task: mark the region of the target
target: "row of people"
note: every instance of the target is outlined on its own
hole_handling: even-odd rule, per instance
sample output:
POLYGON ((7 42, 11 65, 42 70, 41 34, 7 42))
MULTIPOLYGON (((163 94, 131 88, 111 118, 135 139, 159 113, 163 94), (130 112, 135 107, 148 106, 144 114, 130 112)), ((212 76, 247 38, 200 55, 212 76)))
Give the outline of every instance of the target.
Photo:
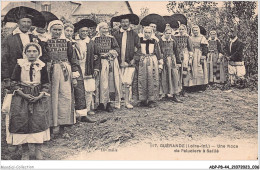
MULTIPOLYGON (((110 34, 108 24, 104 22, 97 24, 93 21, 88 19, 81 20, 75 24, 64 24, 55 18, 46 23, 47 33, 36 30, 35 36, 29 32, 31 25, 36 25, 32 16, 32 9, 19 6, 16 18, 18 26, 4 41, 2 50, 2 78, 7 82, 11 80, 11 88, 13 95, 10 112, 7 118, 8 123, 7 132, 7 143, 15 145, 21 145, 25 151, 33 145, 37 146, 35 151, 37 159, 43 159, 40 151, 41 145, 44 141, 50 140, 50 133, 63 132, 65 126, 76 124, 76 116, 80 117, 82 122, 96 122, 88 118, 88 114, 94 114, 94 109, 112 112, 114 108, 120 109, 122 98, 127 108, 132 110, 133 106, 130 101, 134 99, 140 101, 140 106, 156 107, 156 102, 161 96, 171 97, 176 102, 181 102, 177 97, 179 93, 184 91, 187 87, 207 85, 209 81, 224 82, 223 53, 215 31, 211 31, 209 41, 200 32, 200 27, 195 24, 192 28, 192 36, 188 36, 185 22, 178 25, 179 33, 175 35, 172 28, 163 23, 164 19, 156 14, 149 15, 142 20, 143 32, 139 35, 130 28, 130 24, 139 24, 139 18, 133 14, 122 15, 112 18, 112 22, 120 22, 121 28, 110 34), (88 30, 96 26, 97 34, 89 37, 88 30), (74 40, 71 32, 77 32, 79 36, 74 40), (162 37, 157 32, 163 32, 162 37), (111 101, 115 101, 113 107, 111 101)), ((233 46, 230 46, 231 59, 235 59, 234 63, 238 64, 238 53, 232 50, 233 46)), ((28 159, 28 154, 24 154, 22 159, 28 159)), ((238 70, 235 64, 234 69, 238 70)), ((231 37, 235 38, 233 33, 231 37)))

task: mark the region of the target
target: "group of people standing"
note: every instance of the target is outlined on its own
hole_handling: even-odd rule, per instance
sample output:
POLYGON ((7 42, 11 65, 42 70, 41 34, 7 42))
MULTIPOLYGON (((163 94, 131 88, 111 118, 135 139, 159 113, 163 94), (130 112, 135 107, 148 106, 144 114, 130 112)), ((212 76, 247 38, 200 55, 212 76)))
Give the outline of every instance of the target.
MULTIPOLYGON (((215 29, 210 32, 208 41, 201 33, 200 26, 195 25, 191 27, 192 35, 187 34, 187 20, 165 17, 155 14, 150 14, 141 20, 142 30, 139 34, 131 28, 131 25, 139 25, 139 17, 134 14, 127 14, 113 17, 110 22, 112 28, 114 22, 120 22, 120 27, 111 33, 109 25, 104 22, 98 23, 89 19, 83 19, 74 24, 61 22, 55 15, 45 12, 39 12, 33 9, 25 7, 18 7, 10 11, 18 15, 6 14, 5 21, 17 21, 18 27, 3 41, 2 50, 2 80, 6 83, 8 88, 13 95, 10 110, 7 116, 7 144, 22 145, 23 152, 22 159, 29 159, 30 153, 34 153, 36 159, 43 159, 41 152, 42 142, 50 140, 51 134, 62 134, 65 126, 76 124, 76 116, 80 121, 92 123, 97 121, 90 119, 89 115, 95 114, 95 110, 104 110, 112 113, 114 108, 119 109, 124 105, 128 110, 133 108, 132 101, 140 101, 139 106, 150 107, 157 107, 156 101, 164 97, 179 103, 183 102, 178 97, 191 87, 202 89, 210 82, 224 83, 225 79, 223 51, 215 29), (34 31, 30 31, 32 25, 36 27, 34 31), (41 19, 41 15, 45 22, 41 19)), ((229 71, 232 80, 238 76, 242 76, 246 73, 241 71, 243 66, 242 55, 242 43, 238 41, 235 32, 230 33, 231 43, 229 50, 229 71)))

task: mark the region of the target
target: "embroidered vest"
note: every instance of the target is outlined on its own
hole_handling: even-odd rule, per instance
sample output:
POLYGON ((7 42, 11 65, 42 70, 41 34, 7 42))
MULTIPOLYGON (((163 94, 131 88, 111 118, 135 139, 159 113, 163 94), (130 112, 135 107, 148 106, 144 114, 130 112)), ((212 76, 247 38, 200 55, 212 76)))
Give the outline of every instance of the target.
POLYGON ((209 47, 208 48, 210 52, 213 52, 218 50, 217 47, 217 41, 215 40, 209 40, 208 43, 209 43, 209 47))
POLYGON ((183 50, 183 49, 187 48, 188 44, 187 46, 188 36, 175 36, 177 43, 177 47, 179 51, 183 50))
POLYGON ((68 47, 67 46, 67 40, 65 39, 52 39, 47 41, 47 49, 49 54, 50 60, 56 61, 57 60, 63 60, 68 59, 67 52, 68 47))
POLYGON ((112 45, 112 41, 111 37, 107 37, 103 36, 105 37, 96 37, 95 39, 95 43, 96 49, 95 47, 95 52, 99 54, 102 53, 106 53, 110 51, 108 50, 111 50, 112 45))
POLYGON ((173 47, 174 44, 173 43, 175 42, 171 41, 163 41, 161 42, 162 44, 162 50, 161 48, 163 55, 164 53, 164 57, 166 57, 166 56, 174 54, 173 47))

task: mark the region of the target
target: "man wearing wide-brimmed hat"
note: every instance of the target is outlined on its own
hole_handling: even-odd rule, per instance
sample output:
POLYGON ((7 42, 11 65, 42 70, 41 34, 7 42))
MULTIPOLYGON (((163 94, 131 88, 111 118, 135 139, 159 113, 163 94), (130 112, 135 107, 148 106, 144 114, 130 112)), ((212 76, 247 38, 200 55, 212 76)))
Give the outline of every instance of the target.
POLYGON ((30 31, 31 26, 42 27, 46 26, 45 25, 45 20, 41 13, 34 9, 22 6, 11 9, 8 13, 7 13, 4 19, 4 22, 15 22, 19 25, 18 26, 4 41, 3 39, 2 54, 2 64, 1 62, 2 70, 1 75, 3 80, 8 84, 9 81, 15 66, 17 62, 17 59, 22 58, 22 53, 23 47, 27 44, 31 42, 37 42, 41 45, 40 40, 36 37, 38 36, 33 35, 30 31))
MULTIPOLYGON (((135 64, 134 56, 135 56, 137 51, 140 47, 139 38, 138 34, 135 32, 130 28, 130 24, 138 25, 139 23, 139 19, 137 15, 133 14, 125 14, 127 15, 122 15, 115 17, 114 16, 111 20, 111 24, 113 24, 114 20, 116 22, 120 22, 121 28, 115 32, 113 34, 117 41, 120 47, 120 53, 118 58, 122 73, 122 78, 123 88, 125 103, 125 107, 132 110, 133 106, 129 102, 131 94, 131 89, 133 81, 135 69, 134 63, 135 64)), ((115 105, 116 108, 120 108, 120 102, 115 105)))

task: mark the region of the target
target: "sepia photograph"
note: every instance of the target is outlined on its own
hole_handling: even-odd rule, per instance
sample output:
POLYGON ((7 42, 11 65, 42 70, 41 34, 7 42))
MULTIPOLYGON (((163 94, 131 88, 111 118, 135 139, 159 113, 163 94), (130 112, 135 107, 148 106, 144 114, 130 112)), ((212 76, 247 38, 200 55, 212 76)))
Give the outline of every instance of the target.
MULTIPOLYGON (((258 161, 258 1, 1 1, 1 160, 63 160, 101 160, 142 161, 169 160, 173 161, 242 160, 258 161)), ((224 163, 222 168, 237 169, 259 169, 259 164, 242 167, 235 165, 224 167, 224 163)), ((221 167, 207 167, 213 169, 221 167)))

